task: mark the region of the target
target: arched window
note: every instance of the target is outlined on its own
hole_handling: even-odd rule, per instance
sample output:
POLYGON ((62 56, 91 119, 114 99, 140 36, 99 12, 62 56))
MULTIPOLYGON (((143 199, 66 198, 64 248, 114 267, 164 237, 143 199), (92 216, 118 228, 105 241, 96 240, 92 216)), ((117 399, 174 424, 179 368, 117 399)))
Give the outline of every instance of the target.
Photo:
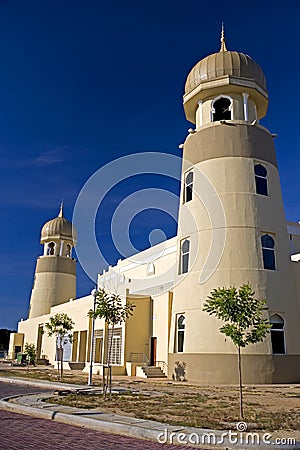
POLYGON ((261 241, 263 258, 264 269, 272 270, 276 270, 275 257, 275 251, 274 246, 275 248, 275 242, 272 236, 266 234, 261 237, 261 241))
POLYGON ((185 325, 185 316, 181 314, 177 316, 177 340, 176 351, 179 352, 183 352, 184 345, 185 325))
POLYGON ((194 175, 193 171, 189 171, 185 176, 184 196, 184 201, 185 203, 191 201, 193 196, 193 181, 194 175))
POLYGON ((48 245, 47 251, 47 255, 54 255, 55 248, 55 244, 54 242, 50 242, 48 245))
POLYGON ((147 269, 147 276, 150 276, 155 274, 155 267, 153 263, 151 261, 149 264, 148 262, 147 269))
POLYGON ((181 241, 180 246, 180 260, 179 265, 180 263, 179 270, 179 274, 183 274, 188 272, 189 266, 189 261, 190 245, 190 241, 189 239, 185 239, 181 241))
POLYGON ((268 187, 267 174, 267 170, 264 166, 260 164, 256 164, 254 167, 255 178, 256 188, 256 193, 262 195, 268 196, 268 187))
POLYGON ((212 121, 214 122, 222 120, 231 120, 232 118, 232 100, 228 97, 223 97, 223 96, 214 100, 212 104, 212 121))
POLYGON ((71 245, 69 244, 67 244, 66 251, 66 255, 67 257, 71 257, 71 245))
POLYGON ((271 329, 271 334, 272 350, 273 354, 285 354, 285 348, 284 327, 284 322, 283 318, 279 315, 278 314, 274 314, 270 319, 271 329))

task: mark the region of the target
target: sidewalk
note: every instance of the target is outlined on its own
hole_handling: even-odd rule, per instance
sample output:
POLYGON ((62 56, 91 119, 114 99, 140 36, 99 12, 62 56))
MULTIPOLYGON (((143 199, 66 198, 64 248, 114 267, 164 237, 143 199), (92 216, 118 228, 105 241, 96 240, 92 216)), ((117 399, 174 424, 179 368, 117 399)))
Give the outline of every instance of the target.
POLYGON ((290 450, 300 449, 300 441, 296 441, 295 445, 276 444, 275 437, 269 434, 263 438, 255 433, 248 432, 254 435, 254 443, 252 437, 246 438, 247 432, 235 432, 228 436, 228 432, 177 426, 115 414, 109 414, 96 411, 46 403, 42 400, 54 394, 48 389, 59 390, 68 390, 72 391, 90 389, 99 391, 99 387, 86 387, 78 385, 63 383, 20 379, 14 378, 0 377, 1 382, 24 384, 40 388, 44 387, 47 392, 38 394, 15 396, 0 400, 0 408, 14 412, 77 426, 84 427, 98 431, 123 435, 133 437, 153 440, 161 443, 184 444, 202 448, 213 448, 233 450, 254 449, 268 449, 272 448, 290 450))

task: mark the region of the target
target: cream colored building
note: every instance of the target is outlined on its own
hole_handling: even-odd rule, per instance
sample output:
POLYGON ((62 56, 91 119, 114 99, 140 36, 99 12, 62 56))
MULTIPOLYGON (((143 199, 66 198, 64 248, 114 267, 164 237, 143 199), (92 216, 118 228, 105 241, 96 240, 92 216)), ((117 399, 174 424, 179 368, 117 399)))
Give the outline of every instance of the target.
MULTIPOLYGON (((136 306, 133 316, 124 324, 116 328, 113 341, 112 358, 115 374, 123 374, 145 376, 143 363, 159 367, 170 377, 179 380, 220 383, 237 383, 236 348, 219 332, 220 322, 202 311, 203 304, 213 288, 250 283, 259 298, 266 298, 272 330, 264 342, 243 349, 243 375, 245 383, 280 383, 300 381, 300 249, 300 227, 298 223, 286 222, 284 211, 273 135, 258 122, 267 114, 268 95, 265 77, 260 66, 246 54, 227 50, 222 32, 220 51, 201 60, 192 69, 187 78, 183 102, 186 118, 194 124, 183 145, 182 184, 178 221, 178 236, 146 250, 109 268, 98 277, 98 286, 120 294, 124 302, 133 301, 136 306)), ((39 359, 45 354, 53 364, 55 360, 55 341, 41 332, 50 315, 60 312, 67 313, 75 322, 73 343, 66 353, 66 366, 88 370, 91 345, 91 321, 86 314, 93 305, 93 296, 76 299, 75 288, 75 262, 72 258, 72 249, 76 242, 76 237, 71 223, 63 219, 62 209, 58 217, 50 221, 43 227, 41 241, 44 246, 44 254, 38 260, 28 320, 19 323, 18 332, 11 337, 10 357, 27 342, 37 344, 39 359)), ((96 319, 95 324, 93 363, 94 372, 100 372, 107 356, 107 343, 110 332, 103 321, 96 319)))

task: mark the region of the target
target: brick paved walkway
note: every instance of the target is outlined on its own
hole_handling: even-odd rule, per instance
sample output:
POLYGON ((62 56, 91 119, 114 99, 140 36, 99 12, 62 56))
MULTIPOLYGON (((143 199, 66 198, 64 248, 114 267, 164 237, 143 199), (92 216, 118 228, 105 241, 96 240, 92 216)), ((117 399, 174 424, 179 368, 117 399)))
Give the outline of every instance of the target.
POLYGON ((44 392, 48 390, 45 388, 39 388, 26 385, 12 383, 8 382, 4 382, 0 381, 0 398, 8 397, 9 396, 35 393, 44 392))
MULTIPOLYGON (((0 409, 0 450, 111 450, 192 450, 192 447, 166 444, 163 445, 155 442, 112 434, 108 434, 88 429, 23 415, 14 413, 0 409)), ((13 395, 41 392, 46 390, 33 387, 22 385, 0 382, 0 398, 13 395)))
POLYGON ((0 434, 1 450, 107 450, 185 450, 190 449, 192 447, 165 444, 163 445, 155 442, 122 436, 103 433, 83 428, 31 417, 0 410, 0 416, 1 430, 0 434))

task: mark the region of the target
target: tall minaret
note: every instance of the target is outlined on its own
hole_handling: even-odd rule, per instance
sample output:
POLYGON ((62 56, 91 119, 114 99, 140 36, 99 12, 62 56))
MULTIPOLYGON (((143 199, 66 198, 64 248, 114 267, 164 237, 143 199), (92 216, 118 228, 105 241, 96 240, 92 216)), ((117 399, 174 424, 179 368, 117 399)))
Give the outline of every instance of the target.
POLYGON ((71 298, 76 298, 76 261, 72 257, 72 250, 76 243, 76 231, 72 225, 73 224, 63 217, 63 205, 62 203, 57 217, 47 222, 43 227, 41 231, 41 242, 44 246, 44 254, 37 259, 34 281, 31 295, 29 313, 29 319, 49 313, 51 307, 67 302, 71 298))
POLYGON ((274 136, 258 122, 267 113, 268 95, 265 77, 259 65, 246 54, 227 50, 222 28, 220 51, 204 58, 193 67, 187 78, 183 102, 186 118, 196 126, 191 130, 183 146, 182 187, 178 228, 178 277, 174 292, 169 359, 170 374, 174 373, 177 362, 185 363, 186 378, 191 381, 231 383, 236 381, 236 349, 219 331, 222 322, 202 311, 203 304, 212 290, 219 287, 239 286, 248 283, 254 288, 256 296, 266 299, 269 309, 268 314, 277 320, 285 334, 280 350, 281 355, 273 355, 270 334, 263 343, 248 346, 244 351, 243 363, 244 381, 248 383, 284 382, 285 372, 289 371, 289 381, 296 381, 300 351, 300 341, 299 337, 300 319, 289 252, 289 244, 274 143, 274 136))

